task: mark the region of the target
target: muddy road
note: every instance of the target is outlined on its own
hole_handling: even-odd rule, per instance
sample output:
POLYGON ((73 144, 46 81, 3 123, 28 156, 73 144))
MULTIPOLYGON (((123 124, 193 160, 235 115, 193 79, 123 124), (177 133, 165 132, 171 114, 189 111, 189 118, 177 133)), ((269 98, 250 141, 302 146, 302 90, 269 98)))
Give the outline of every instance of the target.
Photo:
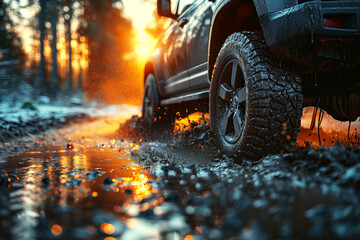
MULTIPOLYGON (((360 148, 337 145, 316 150, 308 147, 299 147, 293 151, 266 157, 256 162, 244 161, 238 165, 231 159, 221 155, 214 147, 208 127, 204 122, 188 131, 173 134, 173 129, 158 133, 156 137, 148 139, 137 117, 127 121, 132 115, 125 112, 88 122, 78 123, 29 138, 24 138, 1 144, 0 171, 0 239, 187 239, 360 239, 360 148)), ((176 125, 181 129, 183 122, 176 125)))

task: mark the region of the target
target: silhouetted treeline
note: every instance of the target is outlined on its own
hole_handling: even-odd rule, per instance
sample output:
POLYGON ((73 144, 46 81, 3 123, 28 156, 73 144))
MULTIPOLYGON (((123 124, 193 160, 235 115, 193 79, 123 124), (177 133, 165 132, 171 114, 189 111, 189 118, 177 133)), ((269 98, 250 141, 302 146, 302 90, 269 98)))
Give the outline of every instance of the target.
POLYGON ((132 23, 123 16, 123 11, 115 6, 114 0, 105 0, 101 1, 93 0, 88 0, 84 6, 84 16, 85 34, 88 39, 89 48, 91 53, 89 60, 89 74, 88 83, 86 88, 90 96, 102 99, 108 102, 116 103, 117 102, 125 102, 132 97, 130 95, 134 92, 134 79, 130 78, 135 76, 131 74, 130 62, 123 60, 123 56, 132 52, 134 47, 132 42, 134 35, 132 23))
POLYGON ((22 65, 25 55, 22 48, 22 44, 21 40, 18 35, 14 30, 14 23, 10 17, 9 8, 9 3, 6 3, 2 0, 0 0, 0 59, 16 59, 20 61, 18 62, 22 65))
MULTIPOLYGON (((21 19, 21 10, 28 9, 31 13, 35 14, 24 27, 31 31, 33 45, 28 50, 27 62, 32 74, 27 74, 29 82, 34 86, 33 97, 35 99, 44 94, 54 100, 61 98, 66 99, 74 95, 83 96, 84 90, 88 98, 95 98, 110 103, 127 103, 140 104, 142 92, 142 76, 143 66, 134 60, 134 39, 136 34, 130 20, 125 17, 121 0, 12 0, 0 1, 0 49, 6 49, 14 59, 24 59, 24 53, 22 43, 15 30, 16 26, 11 20, 11 15, 15 14, 13 9, 9 15, 9 7, 13 7, 21 19)), ((149 29, 149 33, 155 35, 161 30, 155 23, 155 28, 149 29)))

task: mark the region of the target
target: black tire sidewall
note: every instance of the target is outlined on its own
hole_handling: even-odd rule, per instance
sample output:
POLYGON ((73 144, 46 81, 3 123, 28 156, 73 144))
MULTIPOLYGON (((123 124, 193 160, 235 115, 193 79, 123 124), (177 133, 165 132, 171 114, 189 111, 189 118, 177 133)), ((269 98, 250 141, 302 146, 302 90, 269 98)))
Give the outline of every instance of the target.
POLYGON ((242 144, 247 125, 248 105, 248 100, 246 101, 245 112, 245 119, 241 119, 244 121, 244 127, 243 132, 239 139, 234 143, 230 143, 224 139, 219 128, 221 121, 219 118, 219 109, 217 105, 219 100, 220 100, 218 96, 219 92, 219 88, 221 83, 221 76, 225 67, 229 61, 234 59, 239 61, 241 69, 243 74, 245 87, 248 93, 248 81, 249 67, 245 56, 244 56, 234 48, 233 49, 232 45, 237 43, 228 43, 226 47, 225 47, 220 51, 214 71, 210 88, 210 97, 209 108, 210 122, 212 130, 215 134, 215 139, 222 153, 230 156, 238 154, 242 144))
POLYGON ((244 158, 255 160, 268 154, 273 154, 278 153, 283 150, 287 151, 295 146, 297 137, 300 129, 303 104, 303 95, 302 91, 301 78, 291 72, 282 69, 277 58, 269 51, 262 35, 251 32, 242 32, 230 35, 224 44, 218 55, 214 68, 212 80, 210 88, 210 102, 209 111, 211 127, 214 133, 215 139, 220 151, 229 156, 233 156, 237 159, 244 158), (222 123, 217 119, 218 113, 217 101, 221 78, 221 75, 225 66, 232 59, 237 59, 242 67, 244 80, 247 94, 246 101, 246 111, 242 135, 235 143, 231 144, 223 139, 219 127, 222 123))
POLYGON ((142 111, 142 115, 144 122, 145 127, 150 128, 154 127, 154 120, 155 118, 156 120, 159 103, 159 98, 156 85, 156 80, 154 75, 153 74, 149 74, 146 79, 145 84, 144 91, 143 104, 142 111), (149 92, 151 95, 152 106, 152 111, 153 115, 151 116, 145 116, 145 100, 147 92, 147 88, 149 88, 149 92))

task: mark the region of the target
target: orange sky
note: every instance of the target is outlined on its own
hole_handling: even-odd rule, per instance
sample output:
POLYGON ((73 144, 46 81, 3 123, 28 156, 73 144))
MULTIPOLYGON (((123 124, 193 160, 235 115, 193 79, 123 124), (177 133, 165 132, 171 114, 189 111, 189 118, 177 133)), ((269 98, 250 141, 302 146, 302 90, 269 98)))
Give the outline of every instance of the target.
MULTIPOLYGON (((131 20, 137 32, 137 38, 135 43, 137 46, 135 54, 140 55, 140 57, 145 58, 150 54, 151 48, 150 48, 154 43, 155 40, 145 32, 145 28, 149 22, 153 21, 153 14, 156 9, 156 0, 123 0, 124 10, 125 16, 131 20)), ((24 18, 23 22, 19 24, 18 30, 23 41, 25 51, 29 54, 31 51, 33 43, 33 36, 34 32, 31 26, 32 18, 36 13, 39 10, 37 5, 33 5, 33 7, 20 9, 21 14, 24 18)), ((74 20, 73 30, 76 30, 77 24, 74 20)), ((13 6, 16 8, 19 6, 15 1, 13 6)), ((63 31, 61 23, 58 30, 63 31)), ((20 0, 20 5, 24 5, 24 1, 20 0)), ((20 21, 22 20, 14 19, 16 21, 20 21)))
POLYGON ((126 16, 127 17, 132 20, 134 26, 138 29, 145 29, 146 25, 153 19, 153 12, 155 11, 156 5, 156 1, 154 0, 123 0, 124 8, 124 12, 126 16))
POLYGON ((152 21, 154 21, 153 14, 156 9, 156 0, 123 0, 124 8, 124 13, 126 17, 130 19, 133 23, 133 25, 137 32, 136 46, 136 53, 139 57, 144 58, 148 57, 151 53, 155 40, 150 36, 146 33, 145 29, 148 24, 152 21))

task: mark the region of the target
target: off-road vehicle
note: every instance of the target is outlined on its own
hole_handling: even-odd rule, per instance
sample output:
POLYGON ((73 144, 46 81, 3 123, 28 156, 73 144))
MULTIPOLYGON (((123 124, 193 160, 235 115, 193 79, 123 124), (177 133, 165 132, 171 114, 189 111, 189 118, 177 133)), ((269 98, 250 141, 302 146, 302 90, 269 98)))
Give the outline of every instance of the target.
POLYGON ((276 153, 295 144, 299 133, 303 107, 310 106, 324 110, 340 121, 355 121, 360 115, 360 0, 339 1, 325 0, 158 0, 157 4, 159 16, 171 18, 171 25, 159 38, 156 50, 146 64, 144 78, 145 90, 143 105, 143 118, 148 127, 155 127, 169 121, 173 121, 176 113, 193 101, 204 99, 209 99, 210 124, 219 148, 225 154, 244 158, 255 159, 270 153, 276 153))

